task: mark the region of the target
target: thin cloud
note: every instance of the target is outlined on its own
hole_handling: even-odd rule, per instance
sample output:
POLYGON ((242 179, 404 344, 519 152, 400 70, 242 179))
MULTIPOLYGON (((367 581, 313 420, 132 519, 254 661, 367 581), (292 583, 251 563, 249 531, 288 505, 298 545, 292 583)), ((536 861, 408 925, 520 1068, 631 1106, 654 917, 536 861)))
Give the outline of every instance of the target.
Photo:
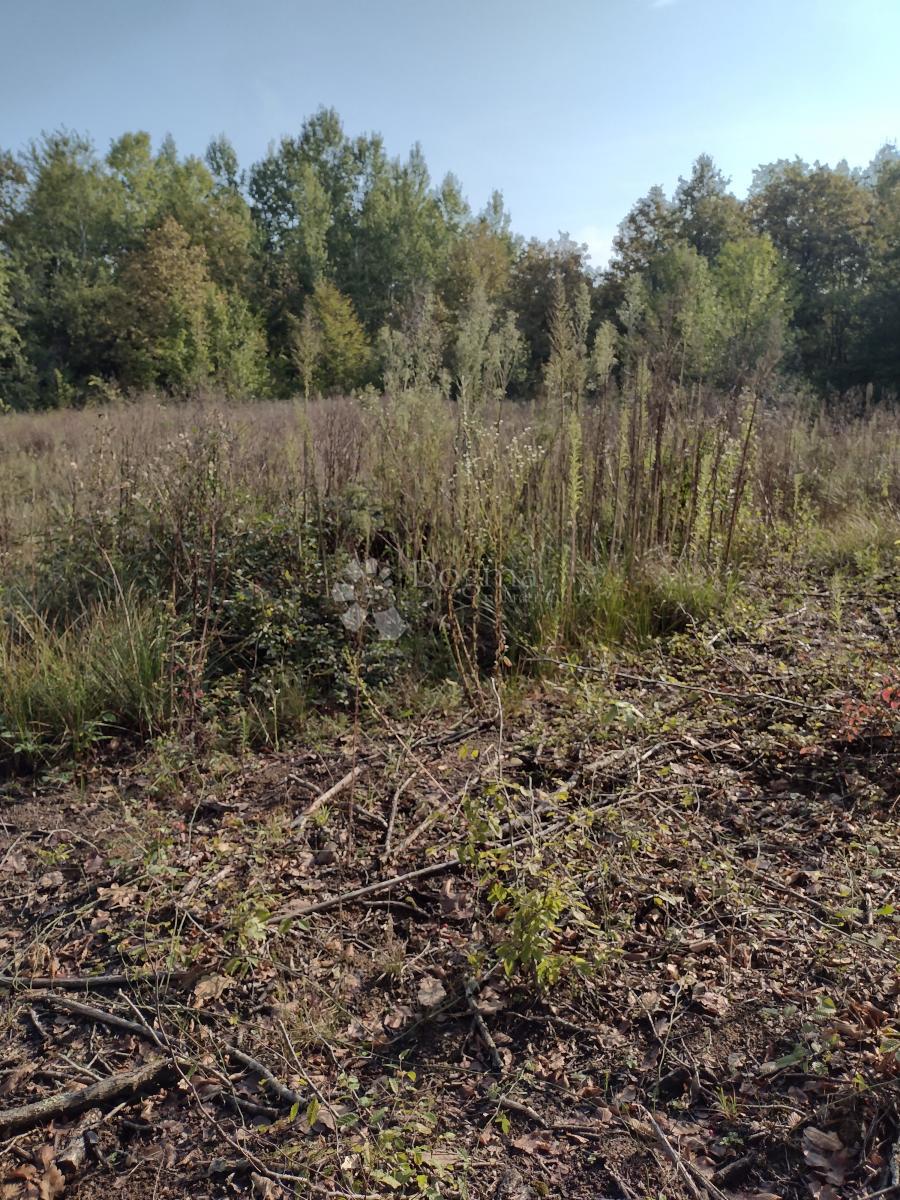
POLYGON ((676 4, 678 0, 651 0, 650 9, 657 10, 672 6, 676 4))

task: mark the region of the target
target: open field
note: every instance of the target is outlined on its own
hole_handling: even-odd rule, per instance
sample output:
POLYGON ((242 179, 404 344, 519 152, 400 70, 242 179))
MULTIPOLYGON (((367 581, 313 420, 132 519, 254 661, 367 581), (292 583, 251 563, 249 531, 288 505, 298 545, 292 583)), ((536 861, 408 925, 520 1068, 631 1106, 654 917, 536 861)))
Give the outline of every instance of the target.
POLYGON ((467 412, 431 393, 295 404, 138 405, 3 418, 0 451, 0 990, 0 1156, 3 1198, 249 1195, 583 1197, 867 1197, 890 1194, 900 1172, 898 906, 898 526, 900 439, 896 415, 878 409, 858 420, 651 387, 566 412, 552 401, 467 412))
POLYGON ((900 148, 895 127, 900 4, 810 0, 744 6, 699 0, 565 0, 560 4, 287 3, 150 5, 39 0, 4 7, 0 136, 0 1200, 900 1200, 900 148))

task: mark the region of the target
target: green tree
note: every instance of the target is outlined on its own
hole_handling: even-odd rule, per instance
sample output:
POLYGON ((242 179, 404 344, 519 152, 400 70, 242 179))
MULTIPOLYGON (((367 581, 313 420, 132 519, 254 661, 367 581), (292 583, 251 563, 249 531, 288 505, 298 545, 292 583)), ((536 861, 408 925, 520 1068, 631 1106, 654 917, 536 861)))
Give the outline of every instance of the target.
POLYGON ((70 398, 90 376, 110 370, 115 333, 106 320, 117 258, 121 246, 123 212, 120 192, 98 161, 88 140, 75 134, 58 131, 31 145, 20 163, 26 184, 4 226, 3 240, 16 264, 22 322, 20 333, 34 383, 33 401, 48 403, 70 398))
POLYGON ((373 175, 360 207, 358 225, 354 238, 354 271, 346 287, 368 328, 376 329, 403 311, 418 289, 432 285, 446 269, 452 240, 452 230, 445 221, 441 195, 431 188, 429 174, 420 147, 414 146, 406 162, 381 161, 373 175))
POLYGON ((340 292, 332 282, 326 279, 320 279, 308 301, 319 332, 320 346, 316 364, 315 385, 322 392, 348 391, 365 383, 370 379, 373 362, 371 347, 362 324, 355 312, 351 300, 340 292))
POLYGON ((474 219, 454 227, 444 275, 440 283, 441 294, 451 313, 458 315, 477 286, 482 287, 490 304, 502 306, 508 302, 512 271, 518 248, 516 240, 510 232, 510 219, 504 208, 502 195, 495 191, 487 207, 474 219))
POLYGON ((166 217, 159 227, 150 231, 143 246, 128 257, 120 276, 121 376, 126 385, 136 387, 158 386, 174 392, 188 392, 210 378, 212 366, 208 334, 208 307, 213 297, 213 287, 208 271, 206 252, 201 246, 193 245, 187 232, 171 217, 166 217))
POLYGON ((672 206, 678 235, 711 263, 717 257, 725 243, 739 237, 747 231, 747 219, 741 204, 728 190, 728 181, 716 167, 712 158, 705 154, 698 157, 688 178, 680 178, 672 206))
POLYGON ((653 259, 642 277, 644 285, 644 309, 639 326, 642 343, 640 349, 661 377, 682 380, 707 377, 713 364, 719 323, 718 301, 710 267, 706 259, 687 243, 679 242, 653 259))
POLYGON ((22 347, 22 339, 18 328, 19 320, 18 315, 15 311, 11 294, 10 279, 10 266, 0 251, 0 414, 8 407, 18 407, 20 397, 23 366, 22 347))
POLYGON ((855 367, 859 301, 868 276, 871 248, 871 221, 873 202, 871 192, 848 173, 822 166, 811 168, 798 160, 761 169, 756 178, 750 201, 751 216, 757 231, 768 235, 786 264, 793 305, 799 363, 811 380, 842 391, 859 380, 855 367))
POLYGON ((545 243, 532 239, 518 255, 511 272, 509 290, 510 306, 516 314, 527 347, 523 380, 525 393, 532 392, 542 381, 551 353, 551 315, 558 302, 558 285, 561 285, 566 302, 572 304, 583 283, 587 286, 591 302, 592 280, 585 263, 586 247, 561 234, 559 239, 545 243))
POLYGON ((226 292, 213 286, 208 294, 206 310, 208 354, 212 379, 231 398, 263 395, 268 390, 267 351, 266 340, 260 324, 245 298, 237 292, 226 292))
POLYGON ((718 370, 720 378, 727 387, 739 388, 749 382, 759 385, 771 375, 781 358, 787 337, 790 309, 782 264, 771 240, 765 235, 750 235, 724 243, 713 269, 713 280, 719 300, 719 328, 718 370))
POLYGON ((866 378, 895 397, 900 395, 900 162, 885 155, 874 178, 870 277, 868 287, 860 303, 860 324, 858 379, 866 378))
POLYGON ((621 280, 633 274, 645 272, 654 260, 671 247, 678 235, 678 217, 661 187, 654 185, 647 194, 636 202, 620 224, 613 242, 610 272, 614 279, 621 280))

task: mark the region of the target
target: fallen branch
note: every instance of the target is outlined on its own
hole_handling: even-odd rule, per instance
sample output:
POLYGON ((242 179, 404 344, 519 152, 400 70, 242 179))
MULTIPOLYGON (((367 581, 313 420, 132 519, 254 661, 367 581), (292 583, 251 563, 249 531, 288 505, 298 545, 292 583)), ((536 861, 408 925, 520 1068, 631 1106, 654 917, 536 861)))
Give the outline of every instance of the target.
POLYGON ((280 1082, 268 1068, 258 1060, 249 1055, 232 1045, 226 1045, 224 1049, 226 1054, 241 1065, 253 1071, 258 1074, 270 1090, 285 1106, 290 1107, 304 1103, 304 1097, 280 1082))
POLYGON ((703 1191, 698 1187, 693 1175, 686 1164, 651 1113, 645 1108, 641 1107, 641 1112, 651 1127, 664 1153, 673 1165, 677 1173, 695 1200, 704 1200, 704 1192, 713 1196, 718 1200, 725 1200, 724 1195, 721 1191, 707 1180, 700 1176, 703 1187, 703 1191))
POLYGON ((30 978, 0 974, 0 986, 9 988, 36 989, 87 990, 96 988, 132 986, 144 983, 165 984, 188 982, 196 978, 198 973, 196 970, 173 972, 148 972, 127 974, 115 973, 87 976, 34 976, 30 978))
POLYGON ((79 1090, 56 1094, 34 1102, 0 1112, 0 1132, 32 1126, 59 1116, 73 1114, 86 1108, 136 1093, 148 1085, 157 1081, 170 1067, 169 1060, 161 1057, 153 1057, 135 1069, 108 1077, 79 1090))
POLYGON ((326 804, 338 796, 353 784, 356 780, 368 767, 369 763, 362 763, 355 766, 344 776, 331 787, 321 794, 309 805, 305 811, 292 822, 290 828, 295 829, 302 828, 308 820, 314 814, 326 804))
POLYGON ((422 739, 413 743, 412 749, 428 747, 433 748, 441 748, 483 731, 496 724, 496 717, 487 717, 468 727, 458 727, 446 733, 422 739))
POLYGON ((494 1039, 487 1026, 475 1000, 475 993, 478 989, 477 981, 471 980, 466 985, 465 994, 466 1004, 473 1018, 473 1022, 484 1045, 488 1052, 495 1070, 502 1075, 505 1069, 502 1057, 494 1039))
POLYGON ((384 843, 383 857, 389 858, 391 853, 391 846, 394 828, 400 799, 404 792, 414 781, 422 771, 422 767, 418 768, 396 788, 394 792, 384 843))
POLYGON ((498 1107, 515 1114, 525 1117, 547 1131, 552 1128, 541 1114, 529 1106, 505 1096, 497 1096, 494 1101, 498 1107))
POLYGON ((696 692, 711 696, 737 701, 758 700, 772 702, 802 709, 809 712, 834 712, 833 707, 826 705, 817 706, 776 694, 751 691, 735 692, 712 688, 700 684, 639 675, 613 668, 612 673, 606 669, 582 664, 577 664, 542 656, 536 656, 535 661, 550 663, 565 668, 583 673, 605 676, 611 674, 619 678, 649 686, 654 686, 696 692))
MULTIPOLYGON (((269 919, 269 925, 276 925, 285 920, 299 918, 337 908, 414 880, 429 878, 451 871, 461 865, 458 854, 453 857, 409 872, 383 879, 362 887, 319 902, 284 909, 269 919)), ((532 840, 533 835, 529 833, 508 843, 498 843, 502 848, 511 849, 532 840)), ((559 821, 538 832, 539 836, 545 837, 563 827, 566 821, 559 821)))
POLYGON ((154 1030, 147 1024, 142 1025, 102 1009, 63 997, 50 994, 36 994, 33 998, 50 1007, 82 1016, 100 1023, 119 1028, 152 1042, 158 1047, 162 1047, 162 1042, 154 1030))
POLYGON ((283 920, 298 918, 330 910, 383 891, 389 890, 412 880, 428 878, 450 871, 460 865, 458 855, 450 859, 405 873, 380 880, 374 883, 339 895, 330 899, 299 906, 293 906, 283 910, 270 919, 270 924, 277 924, 283 920))

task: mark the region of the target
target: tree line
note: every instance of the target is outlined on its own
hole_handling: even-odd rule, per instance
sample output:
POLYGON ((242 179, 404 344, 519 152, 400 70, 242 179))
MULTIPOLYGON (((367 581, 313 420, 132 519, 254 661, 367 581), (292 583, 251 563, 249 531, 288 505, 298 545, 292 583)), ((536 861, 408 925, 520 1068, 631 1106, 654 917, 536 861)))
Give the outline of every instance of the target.
POLYGON ((20 154, 0 153, 0 406, 19 409, 72 405, 147 388, 183 395, 211 386, 237 397, 439 385, 450 394, 531 396, 544 384, 555 338, 570 336, 581 350, 584 387, 600 390, 628 371, 647 369, 681 384, 703 383, 727 390, 766 386, 785 373, 828 396, 900 392, 900 153, 888 144, 865 169, 782 160, 758 169, 746 198, 737 198, 710 157, 701 155, 670 197, 658 186, 636 202, 619 227, 608 267, 591 269, 585 249, 564 235, 548 243, 515 235, 500 192, 474 213, 454 175, 435 186, 418 145, 403 159, 389 156, 379 135, 348 137, 335 110, 322 109, 245 171, 226 137, 213 139, 204 157, 180 156, 170 136, 155 151, 148 133, 125 133, 101 158, 88 138, 65 130, 43 135, 20 154))

